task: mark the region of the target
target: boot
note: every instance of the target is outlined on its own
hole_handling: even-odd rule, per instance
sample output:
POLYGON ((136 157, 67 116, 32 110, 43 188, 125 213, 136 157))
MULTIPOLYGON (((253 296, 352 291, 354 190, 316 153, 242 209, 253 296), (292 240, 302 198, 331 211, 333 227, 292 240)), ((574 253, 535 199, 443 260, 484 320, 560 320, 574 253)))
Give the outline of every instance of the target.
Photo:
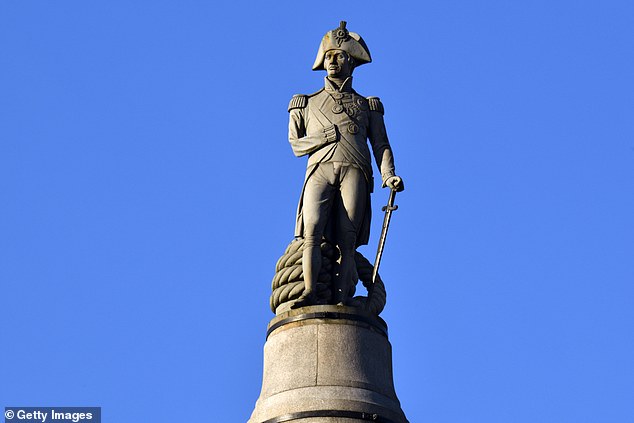
POLYGON ((303 307, 317 304, 318 302, 317 296, 311 291, 307 292, 305 291, 294 303, 291 307, 291 309, 295 309, 303 307))

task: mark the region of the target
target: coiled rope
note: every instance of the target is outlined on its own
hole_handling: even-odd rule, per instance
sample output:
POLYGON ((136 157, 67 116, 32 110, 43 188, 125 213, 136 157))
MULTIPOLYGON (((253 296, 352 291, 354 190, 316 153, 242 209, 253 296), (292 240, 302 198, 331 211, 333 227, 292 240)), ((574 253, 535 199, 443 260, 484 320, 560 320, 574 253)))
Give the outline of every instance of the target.
MULTIPOLYGON (((284 253, 276 263, 276 273, 272 282, 272 293, 270 299, 270 308, 274 313, 280 305, 299 298, 304 290, 303 268, 302 270, 303 239, 295 239, 289 244, 284 253)), ((379 275, 372 287, 372 277, 373 265, 361 254, 356 251, 355 258, 358 276, 369 293, 369 297, 357 296, 347 301, 350 305, 358 307, 377 315, 383 310, 386 302, 386 293, 384 285, 379 275)), ((326 304, 331 300, 332 290, 333 268, 340 255, 338 249, 329 242, 325 241, 321 243, 322 264, 316 287, 316 292, 319 302, 326 304)), ((349 296, 353 297, 357 280, 350 288, 349 296)))

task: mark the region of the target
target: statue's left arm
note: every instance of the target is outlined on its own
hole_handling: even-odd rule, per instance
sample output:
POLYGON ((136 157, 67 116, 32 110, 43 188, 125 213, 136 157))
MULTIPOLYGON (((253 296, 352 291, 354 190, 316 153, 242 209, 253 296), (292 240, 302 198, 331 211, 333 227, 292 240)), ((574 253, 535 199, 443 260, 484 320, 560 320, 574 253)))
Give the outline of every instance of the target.
POLYGON ((381 173, 382 184, 383 188, 387 186, 398 191, 402 191, 404 187, 402 179, 395 175, 395 169, 393 153, 388 139, 383 116, 384 112, 384 108, 378 97, 368 97, 368 102, 370 111, 369 116, 369 121, 368 136, 377 165, 381 173))

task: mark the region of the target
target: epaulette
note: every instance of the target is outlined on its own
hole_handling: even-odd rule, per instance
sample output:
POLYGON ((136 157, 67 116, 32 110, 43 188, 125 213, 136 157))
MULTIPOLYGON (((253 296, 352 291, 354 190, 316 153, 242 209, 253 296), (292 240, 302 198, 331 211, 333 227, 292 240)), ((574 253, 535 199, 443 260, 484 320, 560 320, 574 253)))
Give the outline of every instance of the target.
POLYGON ((295 94, 290 101, 288 108, 289 113, 292 109, 293 109, 306 107, 307 103, 307 96, 305 95, 299 94, 295 94))
POLYGON ((375 111, 381 113, 383 116, 384 112, 384 108, 383 105, 380 100, 379 97, 367 97, 368 102, 369 104, 369 108, 371 111, 375 111))

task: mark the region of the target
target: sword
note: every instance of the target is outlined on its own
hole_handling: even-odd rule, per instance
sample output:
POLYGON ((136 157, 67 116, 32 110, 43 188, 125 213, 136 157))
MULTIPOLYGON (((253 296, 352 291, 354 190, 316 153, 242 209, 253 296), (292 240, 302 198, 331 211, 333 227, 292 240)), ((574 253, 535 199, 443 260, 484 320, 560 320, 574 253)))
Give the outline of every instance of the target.
POLYGON ((381 235, 379 241, 376 257, 373 269, 372 278, 372 283, 371 287, 373 288, 375 284, 382 255, 384 248, 392 212, 398 209, 398 206, 394 204, 396 193, 396 189, 391 189, 387 205, 382 208, 385 213, 382 229, 381 235))

